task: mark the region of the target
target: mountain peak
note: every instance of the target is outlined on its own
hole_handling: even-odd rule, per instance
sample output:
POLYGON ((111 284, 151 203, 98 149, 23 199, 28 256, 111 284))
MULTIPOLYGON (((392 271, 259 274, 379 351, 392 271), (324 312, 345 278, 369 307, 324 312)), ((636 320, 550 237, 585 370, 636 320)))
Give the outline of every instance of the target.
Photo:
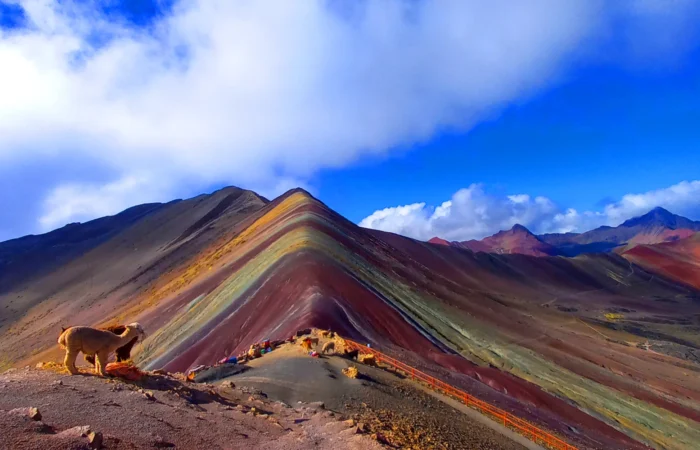
POLYGON ((429 242, 435 244, 440 244, 455 247, 468 249, 477 252, 482 252, 504 254, 516 253, 534 256, 549 256, 557 254, 556 248, 542 241, 523 225, 519 224, 515 224, 510 230, 503 230, 493 235, 480 240, 473 240, 458 242, 449 242, 439 238, 432 238, 429 242))
POLYGON ((657 206, 650 211, 650 213, 661 214, 669 215, 673 215, 674 214, 664 208, 659 206, 657 206))
POLYGON ((307 198, 308 199, 313 200, 317 200, 313 195, 303 188, 299 187, 295 187, 287 191, 279 197, 282 198, 286 198, 296 194, 300 195, 307 198))
POLYGON ((515 224, 511 229, 510 231, 514 232, 523 233, 532 234, 529 229, 524 226, 520 224, 515 224))
POLYGON ((449 246, 450 244, 450 242, 444 239, 440 238, 436 236, 436 237, 431 238, 428 242, 434 244, 444 245, 449 246))
POLYGON ((627 220, 620 226, 625 227, 648 226, 661 226, 672 229, 683 228, 694 228, 693 224, 700 225, 684 217, 676 215, 661 207, 656 207, 644 215, 627 220))

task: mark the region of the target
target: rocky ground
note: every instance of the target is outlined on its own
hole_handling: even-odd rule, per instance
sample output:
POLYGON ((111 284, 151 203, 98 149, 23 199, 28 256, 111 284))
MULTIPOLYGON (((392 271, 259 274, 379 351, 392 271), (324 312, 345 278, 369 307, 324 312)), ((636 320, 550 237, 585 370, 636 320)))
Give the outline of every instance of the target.
POLYGON ((240 387, 244 386, 265 392, 270 399, 295 404, 299 401, 308 402, 323 402, 325 407, 354 420, 367 434, 379 436, 381 441, 394 448, 436 450, 459 449, 504 449, 523 450, 522 446, 484 424, 475 420, 428 394, 398 374, 361 364, 336 356, 309 357, 298 346, 286 345, 269 354, 248 363, 249 369, 228 379, 240 387), (359 376, 355 379, 349 378, 342 373, 343 369, 353 366, 359 370, 359 376))
POLYGON ((95 448, 118 449, 167 448, 194 449, 242 449, 263 448, 271 450, 332 449, 370 450, 383 448, 370 434, 358 433, 355 422, 344 422, 345 418, 316 404, 296 404, 292 406, 266 399, 264 395, 245 388, 232 387, 229 383, 217 387, 186 382, 179 377, 167 374, 151 374, 139 382, 130 382, 87 375, 70 376, 50 369, 12 369, 0 375, 0 449, 86 449, 95 448))
POLYGON ((289 344, 248 363, 244 372, 213 384, 188 382, 182 374, 150 372, 139 382, 93 376, 84 367, 82 376, 69 376, 60 364, 48 363, 39 368, 12 369, 0 375, 0 449, 79 449, 102 448, 112 449, 157 448, 206 449, 371 449, 391 448, 437 450, 460 449, 524 449, 521 445, 420 390, 398 375, 336 356, 310 357, 296 345, 289 344), (347 367, 356 367, 360 373, 356 379, 342 374, 347 367))

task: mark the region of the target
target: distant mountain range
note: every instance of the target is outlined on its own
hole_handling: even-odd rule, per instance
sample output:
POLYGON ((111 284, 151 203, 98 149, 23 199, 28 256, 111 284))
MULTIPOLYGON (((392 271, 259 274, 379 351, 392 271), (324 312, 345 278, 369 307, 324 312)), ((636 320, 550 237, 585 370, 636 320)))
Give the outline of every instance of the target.
POLYGON ((551 256, 559 254, 558 249, 552 245, 543 241, 532 233, 524 226, 517 224, 509 230, 501 231, 489 237, 479 240, 472 240, 460 242, 450 242, 437 238, 433 238, 429 242, 438 244, 449 245, 455 247, 468 249, 477 252, 508 254, 514 253, 535 256, 551 256))
POLYGON ((535 235, 522 225, 516 225, 509 230, 499 232, 481 240, 472 240, 460 242, 451 242, 435 237, 428 242, 490 253, 509 254, 514 253, 535 256, 574 256, 584 253, 608 252, 613 250, 622 251, 636 245, 670 242, 689 237, 700 230, 700 223, 672 213, 658 206, 646 214, 628 220, 616 227, 603 226, 583 233, 559 233, 535 235))

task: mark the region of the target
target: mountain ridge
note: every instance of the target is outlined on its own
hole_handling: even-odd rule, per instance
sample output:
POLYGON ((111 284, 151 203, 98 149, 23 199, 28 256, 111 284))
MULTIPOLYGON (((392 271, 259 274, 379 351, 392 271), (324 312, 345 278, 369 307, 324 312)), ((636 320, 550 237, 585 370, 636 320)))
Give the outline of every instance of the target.
POLYGON ((0 332, 8 357, 22 365, 59 357, 54 338, 61 325, 140 321, 150 334, 133 356, 143 367, 185 370, 199 364, 210 364, 266 338, 286 338, 298 329, 314 326, 332 330, 383 350, 432 375, 445 378, 470 393, 557 432, 582 447, 643 448, 639 442, 662 443, 673 449, 700 440, 700 433, 692 425, 700 421, 700 385, 682 377, 680 369, 631 345, 616 344, 612 341, 642 342, 649 336, 700 346, 680 317, 700 313, 696 298, 699 292, 659 274, 653 275, 616 254, 588 255, 574 259, 507 254, 474 253, 358 227, 304 190, 293 190, 267 203, 229 203, 221 213, 213 214, 228 193, 181 201, 144 218, 108 241, 26 288, 0 295, 0 303, 32 300, 23 313, 3 317, 0 332), (671 328, 644 321, 652 311, 679 323, 671 328), (623 308, 629 312, 623 323, 606 322, 605 313, 623 308), (195 224, 202 224, 180 241, 176 240, 195 224), (673 298, 676 303, 656 302, 652 297, 673 298), (654 430, 644 425, 653 419, 654 430), (673 433, 673 443, 663 437, 673 433))
POLYGON ((522 225, 516 223, 511 229, 502 231, 481 240, 471 240, 459 242, 449 242, 436 237, 428 241, 431 243, 451 246, 466 249, 477 252, 482 252, 502 254, 508 254, 515 253, 536 256, 553 256, 558 254, 557 248, 543 241, 522 225))
POLYGON ((647 213, 627 220, 615 227, 603 226, 580 233, 549 233, 536 235, 520 224, 516 224, 509 230, 504 230, 480 240, 458 241, 450 242, 438 237, 431 238, 428 242, 476 251, 495 253, 517 253, 535 256, 553 256, 558 255, 571 257, 586 253, 621 251, 630 246, 674 241, 688 237, 700 230, 700 221, 694 221, 672 213, 661 207, 656 207, 647 213), (508 237, 514 235, 519 237, 509 241, 508 237))

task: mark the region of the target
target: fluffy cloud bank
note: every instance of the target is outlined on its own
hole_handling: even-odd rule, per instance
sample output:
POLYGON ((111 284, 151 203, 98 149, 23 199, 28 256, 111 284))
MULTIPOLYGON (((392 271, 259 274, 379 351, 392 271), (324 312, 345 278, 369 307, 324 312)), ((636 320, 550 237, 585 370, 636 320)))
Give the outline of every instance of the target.
POLYGON ((375 212, 361 221, 359 226, 392 232, 424 240, 437 236, 444 239, 461 241, 481 238, 509 228, 516 224, 524 225, 536 233, 582 232, 603 225, 615 226, 628 219, 645 213, 657 206, 664 207, 677 214, 686 215, 696 219, 700 218, 700 181, 685 181, 669 187, 640 194, 626 194, 620 201, 606 205, 602 211, 591 211, 579 212, 574 209, 563 209, 545 197, 532 197, 526 194, 499 196, 488 194, 481 185, 474 184, 455 193, 451 199, 434 208, 422 203, 386 208, 375 212))
POLYGON ((581 55, 579 50, 624 23, 632 23, 630 43, 667 54, 687 40, 690 2, 685 0, 667 6, 656 0, 639 0, 631 7, 591 0, 469 1, 464 0, 428 1, 283 0, 273 1, 180 0, 149 27, 135 27, 100 13, 95 3, 66 0, 16 0, 26 16, 27 27, 0 31, 0 167, 4 171, 43 158, 88 161, 105 174, 99 182, 88 176, 54 181, 46 186, 39 223, 44 231, 70 220, 91 218, 142 201, 167 200, 184 184, 195 186, 231 183, 273 194, 291 181, 305 183, 320 169, 341 167, 369 154, 384 153, 397 146, 427 139, 438 130, 453 127, 465 130, 511 101, 518 101, 549 85, 581 55), (647 45, 651 35, 658 45, 647 45))

